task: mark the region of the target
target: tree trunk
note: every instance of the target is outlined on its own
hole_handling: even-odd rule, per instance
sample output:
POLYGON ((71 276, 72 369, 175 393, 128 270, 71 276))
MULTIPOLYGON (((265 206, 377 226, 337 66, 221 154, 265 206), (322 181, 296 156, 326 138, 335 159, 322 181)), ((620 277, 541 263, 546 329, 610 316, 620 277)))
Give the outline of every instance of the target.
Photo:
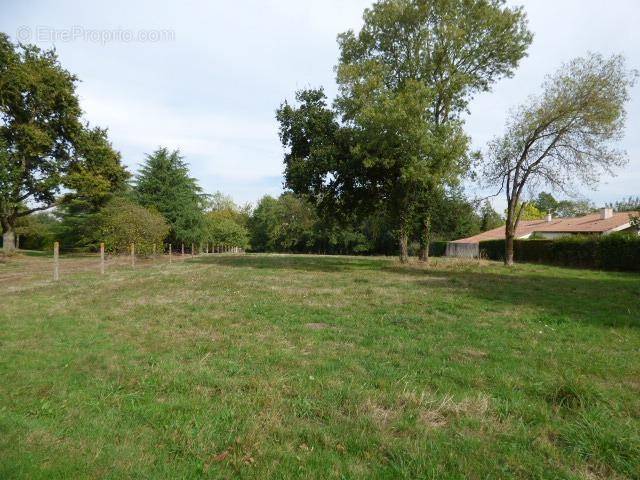
POLYGON ((423 262, 428 262, 429 260, 430 233, 430 218, 425 218, 423 225, 423 230, 421 238, 421 246, 419 254, 419 260, 423 262))
POLYGON ((399 244, 399 259, 402 264, 408 263, 409 257, 408 249, 409 215, 407 209, 403 208, 400 212, 399 237, 398 236, 399 244))
POLYGON ((15 234, 12 228, 9 226, 3 233, 3 250, 6 254, 11 253, 15 250, 15 234))
POLYGON ((504 264, 507 266, 512 266, 514 263, 514 234, 511 232, 507 232, 505 242, 505 257, 504 264))
POLYGON ((399 240, 400 254, 399 258, 401 263, 408 263, 409 256, 408 253, 408 236, 404 230, 400 232, 399 240))

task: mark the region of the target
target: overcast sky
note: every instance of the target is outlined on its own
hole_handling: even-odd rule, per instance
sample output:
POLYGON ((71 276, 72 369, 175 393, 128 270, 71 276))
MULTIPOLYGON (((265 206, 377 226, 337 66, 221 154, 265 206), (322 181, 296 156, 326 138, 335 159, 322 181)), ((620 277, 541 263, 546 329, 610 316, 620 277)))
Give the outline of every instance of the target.
MULTIPOLYGON (((334 67, 337 57, 336 34, 350 28, 359 29, 362 12, 372 1, 352 0, 251 0, 195 2, 121 1, 111 0, 107 2, 0 0, 0 29, 15 39, 58 49, 62 64, 81 79, 78 89, 85 116, 92 124, 108 128, 113 146, 121 152, 125 163, 134 173, 146 154, 161 146, 180 149, 206 192, 223 191, 239 202, 254 202, 264 195, 282 192, 282 150, 273 113, 284 98, 291 99, 296 88, 324 86, 331 97, 335 94, 334 67)), ((625 54, 631 67, 640 68, 640 43, 637 32, 640 21, 639 0, 522 0, 511 4, 524 4, 535 39, 514 77, 498 82, 490 93, 481 94, 472 103, 466 128, 476 148, 482 148, 491 137, 502 132, 507 111, 537 91, 546 74, 551 73, 568 59, 592 51, 625 54)), ((630 195, 640 195, 640 88, 635 86, 628 109, 627 134, 622 146, 628 152, 630 163, 613 178, 604 178, 598 190, 582 192, 598 205, 630 195)), ((468 191, 476 193, 472 184, 468 191)))

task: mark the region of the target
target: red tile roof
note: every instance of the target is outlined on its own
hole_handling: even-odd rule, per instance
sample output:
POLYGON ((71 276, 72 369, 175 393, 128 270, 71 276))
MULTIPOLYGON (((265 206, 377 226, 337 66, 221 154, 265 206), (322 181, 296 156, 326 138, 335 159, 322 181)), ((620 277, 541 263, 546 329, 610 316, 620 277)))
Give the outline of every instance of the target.
MULTIPOLYGON (((524 221, 520 221, 516 233, 516 238, 524 237, 535 232, 560 233, 602 233, 609 232, 629 224, 631 215, 638 215, 638 212, 624 212, 614 213, 610 218, 602 219, 600 212, 580 217, 552 219, 549 223, 545 219, 524 221)), ((477 243, 484 240, 505 239, 505 228, 502 226, 471 237, 455 240, 456 243, 477 243)))

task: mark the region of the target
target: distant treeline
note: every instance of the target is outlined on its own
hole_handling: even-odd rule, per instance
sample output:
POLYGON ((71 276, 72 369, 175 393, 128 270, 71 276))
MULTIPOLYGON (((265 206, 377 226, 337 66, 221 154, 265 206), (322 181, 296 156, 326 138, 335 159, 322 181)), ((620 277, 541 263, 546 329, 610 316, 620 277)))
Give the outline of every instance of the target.
MULTIPOLYGON (((62 251, 96 251, 102 241, 110 252, 126 252, 131 242, 136 243, 138 252, 144 253, 161 244, 188 245, 206 242, 213 244, 239 247, 254 252, 276 252, 369 255, 373 254, 396 255, 399 247, 393 221, 385 211, 372 213, 364 218, 322 215, 308 199, 288 191, 277 197, 265 196, 253 207, 249 205, 239 206, 230 197, 219 193, 205 195, 195 181, 189 177, 187 167, 177 151, 173 152, 161 148, 147 157, 145 164, 131 185, 122 185, 98 206, 76 200, 63 203, 52 212, 32 214, 21 219, 16 229, 22 249, 50 249, 54 241, 60 241, 62 251)), ((499 225, 503 219, 486 203, 478 211, 460 190, 453 190, 441 198, 441 207, 432 220, 433 240, 447 240, 471 235, 499 225)), ((419 246, 417 237, 410 245, 411 254, 416 254, 419 246)))

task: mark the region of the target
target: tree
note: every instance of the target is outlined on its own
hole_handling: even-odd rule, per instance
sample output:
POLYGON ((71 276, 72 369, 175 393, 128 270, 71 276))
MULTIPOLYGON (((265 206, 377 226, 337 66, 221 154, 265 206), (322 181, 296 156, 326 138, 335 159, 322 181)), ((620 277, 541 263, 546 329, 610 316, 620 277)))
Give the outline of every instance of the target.
POLYGON ((550 213, 554 213, 557 211, 559 204, 558 200, 555 199, 551 193, 545 192, 540 192, 537 197, 534 201, 530 203, 532 205, 541 212, 550 213))
POLYGON ((532 202, 523 202, 525 203, 521 206, 516 207, 521 210, 520 220, 537 220, 544 219, 546 215, 543 211, 539 210, 532 202))
POLYGON ((169 240, 173 243, 182 242, 201 242, 204 229, 204 219, 203 214, 206 198, 203 194, 195 179, 190 177, 188 167, 178 150, 170 152, 167 148, 160 148, 151 154, 146 156, 145 162, 137 175, 134 190, 135 196, 140 205, 154 208, 164 216, 170 226, 169 240))
POLYGON ((5 33, 0 33, 0 223, 2 228, 4 249, 10 252, 14 247, 14 227, 18 218, 51 208, 54 204, 64 178, 70 167, 77 159, 74 147, 82 128, 80 120, 81 111, 75 89, 77 78, 62 67, 54 50, 44 51, 32 45, 13 45, 5 33))
POLYGON ((271 234, 278 220, 278 200, 271 196, 265 195, 258 203, 251 216, 248 223, 251 248, 255 251, 265 252, 270 250, 271 244, 270 245, 271 234))
POLYGON ((315 228, 318 218, 312 205, 303 198, 291 193, 284 193, 279 199, 279 203, 278 214, 279 220, 272 231, 270 240, 271 244, 281 250, 292 252, 299 252, 304 251, 313 245, 315 233, 315 228))
POLYGON ((525 188, 534 189, 541 184, 568 193, 579 183, 591 186, 596 184, 602 172, 612 174, 614 168, 626 164, 626 155, 611 145, 622 135, 625 117, 624 106, 629 97, 629 90, 635 81, 636 73, 626 69, 623 56, 605 58, 595 53, 568 63, 544 82, 542 95, 531 99, 513 113, 507 125, 507 132, 490 143, 488 157, 484 170, 486 182, 500 187, 506 193, 507 209, 505 232, 506 240, 505 265, 513 265, 513 242, 517 226, 527 202, 522 201, 525 188))
POLYGON ((221 245, 245 248, 249 245, 249 234, 246 227, 240 224, 227 216, 222 212, 214 211, 205 214, 205 240, 211 242, 215 245, 221 245))
POLYGON ((286 192, 277 199, 270 196, 263 197, 254 210, 249 222, 249 227, 252 249, 258 251, 270 251, 303 252, 312 250, 317 240, 318 232, 318 218, 313 205, 303 197, 290 192, 286 192))
POLYGON ((364 211, 384 208, 395 221, 402 261, 407 261, 407 248, 413 217, 429 211, 426 195, 448 184, 454 184, 465 168, 468 140, 462 129, 461 115, 473 94, 487 90, 495 80, 511 74, 531 40, 522 9, 505 7, 504 0, 454 0, 430 2, 422 0, 381 0, 364 12, 364 26, 358 34, 349 31, 339 36, 340 58, 336 74, 341 93, 335 103, 337 113, 327 107, 322 92, 306 91, 298 95, 299 107, 295 108, 285 103, 279 111, 283 144, 288 151, 285 157, 287 186, 297 193, 314 193, 312 197, 326 203, 328 198, 341 209, 364 211))
POLYGON ((205 214, 205 240, 213 243, 217 245, 222 245, 246 248, 249 243, 249 233, 247 229, 247 225, 249 216, 249 206, 242 207, 238 207, 230 196, 226 196, 220 192, 216 192, 207 199, 208 210, 205 214))
POLYGON ((73 163, 63 181, 67 191, 58 201, 56 216, 61 219, 57 235, 64 249, 97 249, 101 240, 95 238, 95 215, 117 194, 123 195, 129 188, 128 182, 130 175, 122 164, 120 153, 114 150, 107 137, 107 130, 98 128, 86 128, 80 135, 76 144, 76 151, 85 161, 73 163))
POLYGON ((32 215, 20 217, 16 222, 14 230, 16 235, 19 236, 19 245, 21 249, 30 250, 43 250, 52 247, 59 229, 59 223, 54 216, 47 212, 38 212, 32 215))
POLYGON ((153 251, 154 245, 162 245, 164 239, 169 232, 169 227, 163 216, 153 209, 145 208, 123 197, 117 197, 109 201, 96 217, 95 238, 104 242, 107 251, 115 253, 125 253, 129 251, 130 245, 134 243, 137 252, 149 254, 153 251))
POLYGON ((499 213, 495 211, 491 205, 488 200, 485 200, 480 210, 480 229, 482 232, 496 228, 504 224, 504 219, 499 213))
POLYGON ((640 211, 640 196, 633 197, 632 195, 628 197, 616 202, 610 203, 607 206, 619 212, 634 211, 640 211))
POLYGON ((350 30, 339 37, 341 56, 337 70, 340 93, 338 104, 345 120, 364 136, 361 158, 365 165, 381 167, 384 172, 383 197, 397 219, 401 261, 407 260, 407 240, 412 215, 421 215, 423 227, 428 227, 430 212, 427 197, 431 191, 435 196, 445 185, 454 185, 465 168, 468 139, 462 130, 461 113, 466 111, 469 100, 474 93, 488 90, 493 82, 504 76, 510 76, 527 49, 532 37, 526 26, 525 15, 520 8, 506 8, 503 0, 454 1, 382 0, 364 13, 364 26, 357 35, 350 30))
POLYGON ((537 197, 533 202, 533 204, 539 211, 551 214, 558 217, 574 217, 586 215, 595 209, 589 200, 556 200, 551 193, 545 192, 540 192, 537 197))

